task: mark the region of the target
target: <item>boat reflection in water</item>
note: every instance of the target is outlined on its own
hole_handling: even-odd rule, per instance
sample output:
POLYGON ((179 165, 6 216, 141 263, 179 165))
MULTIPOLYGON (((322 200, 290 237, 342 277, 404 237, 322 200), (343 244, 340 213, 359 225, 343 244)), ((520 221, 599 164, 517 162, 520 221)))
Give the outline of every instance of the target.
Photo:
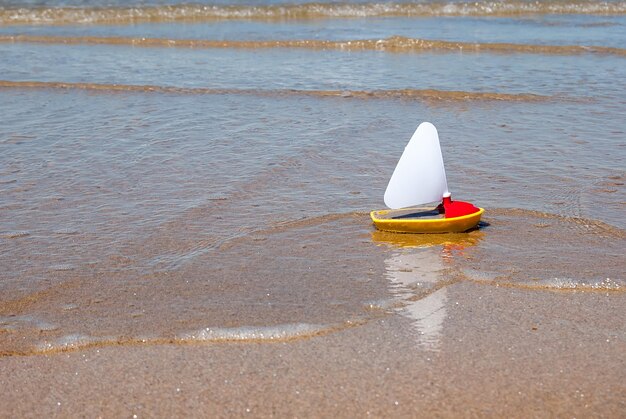
POLYGON ((391 254, 385 261, 385 271, 390 283, 390 289, 396 299, 395 306, 400 314, 412 320, 412 324, 416 332, 418 342, 424 349, 438 350, 441 343, 444 322, 447 315, 448 293, 447 286, 453 282, 451 272, 453 259, 463 256, 463 249, 480 243, 484 233, 478 230, 470 233, 454 234, 400 234, 381 231, 372 231, 372 241, 392 249, 391 254))

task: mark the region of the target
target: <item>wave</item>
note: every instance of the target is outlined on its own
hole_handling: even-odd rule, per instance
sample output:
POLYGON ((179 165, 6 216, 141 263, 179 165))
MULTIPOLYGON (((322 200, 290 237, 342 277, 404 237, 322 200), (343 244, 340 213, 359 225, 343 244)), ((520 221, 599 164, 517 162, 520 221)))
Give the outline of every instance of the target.
POLYGON ((180 39, 117 37, 96 37, 92 36, 74 37, 23 35, 2 35, 0 39, 0 43, 15 43, 20 42, 50 44, 69 44, 124 45, 142 47, 195 48, 218 49, 255 49, 292 48, 317 50, 364 51, 379 51, 403 53, 414 52, 441 51, 469 52, 512 53, 547 54, 558 55, 572 55, 590 53, 626 56, 626 49, 613 47, 570 45, 546 45, 502 43, 478 43, 420 39, 395 36, 384 39, 375 39, 340 41, 320 40, 220 40, 180 39))
MULTIPOLYGON (((119 336, 99 337, 86 335, 78 333, 66 335, 51 340, 45 339, 41 342, 30 347, 18 348, 0 348, 0 357, 11 356, 26 356, 74 351, 111 346, 140 346, 173 345, 214 344, 234 342, 241 343, 261 343, 284 342, 326 335, 350 328, 362 325, 363 320, 354 320, 340 324, 320 325, 304 323, 282 324, 271 326, 246 326, 230 328, 224 327, 209 327, 195 331, 181 333, 171 337, 137 337, 119 336)), ((34 319, 24 317, 23 323, 35 323, 40 330, 50 330, 55 326, 42 322, 38 322, 34 319)), ((5 330, 14 330, 13 325, 5 326, 5 330)), ((13 323, 17 323, 19 319, 14 318, 13 323)))
POLYGON ((583 280, 568 278, 562 278, 556 277, 547 279, 535 280, 524 280, 510 281, 505 278, 498 277, 494 278, 487 278, 483 275, 467 271, 462 272, 464 280, 479 284, 505 288, 513 288, 525 290, 556 291, 574 291, 611 293, 622 293, 626 291, 625 282, 623 279, 619 279, 607 278, 603 280, 583 280))
POLYGON ((453 91, 429 89, 408 89, 363 91, 345 90, 307 90, 285 89, 272 90, 266 89, 199 88, 171 87, 167 86, 145 85, 106 84, 90 83, 68 82, 22 81, 12 81, 0 80, 0 89, 18 88, 25 89, 56 89, 67 90, 71 89, 107 92, 149 92, 173 94, 240 95, 263 96, 306 96, 326 98, 384 99, 397 99, 435 101, 502 101, 525 102, 540 102, 560 99, 553 96, 546 96, 527 93, 514 94, 510 93, 459 91, 453 91))
POLYGON ((0 232, 0 238, 10 239, 15 238, 19 238, 26 237, 30 236, 30 232, 26 231, 3 231, 5 232, 0 232))
POLYGON ((485 219, 490 225, 480 246, 465 247, 465 259, 454 260, 460 279, 490 286, 525 289, 530 290, 588 292, 625 292, 624 264, 621 257, 626 240, 626 231, 616 226, 594 219, 515 208, 489 208, 485 219))
MULTIPOLYGON (((581 233, 587 236, 590 234, 593 236, 611 239, 626 239, 626 231, 618 227, 599 220, 581 217, 550 213, 546 212, 527 209, 515 208, 493 208, 488 211, 490 215, 502 217, 514 217, 518 219, 533 219, 559 222, 563 223, 562 228, 565 231, 569 230, 581 233)), ((547 225, 537 224, 537 227, 542 227, 547 225)))
POLYGON ((560 2, 507 0, 501 1, 466 2, 404 3, 312 3, 256 6, 250 5, 202 5, 196 4, 119 7, 22 7, 0 8, 0 24, 36 24, 53 25, 76 24, 125 24, 149 22, 200 21, 223 20, 283 20, 347 18, 388 17, 470 16, 485 16, 504 17, 530 15, 562 14, 617 15, 626 14, 626 1, 609 2, 605 1, 573 0, 560 2))

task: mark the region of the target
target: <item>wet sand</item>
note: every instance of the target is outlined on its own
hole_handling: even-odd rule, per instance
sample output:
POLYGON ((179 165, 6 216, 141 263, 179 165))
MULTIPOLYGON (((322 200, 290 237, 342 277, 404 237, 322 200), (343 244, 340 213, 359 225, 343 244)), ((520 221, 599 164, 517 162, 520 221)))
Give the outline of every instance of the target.
MULTIPOLYGON (((44 294, 13 309, 38 314, 61 326, 29 335, 28 328, 17 330, 22 339, 48 339, 52 344, 31 347, 17 340, 18 352, 0 358, 3 387, 9 389, 0 395, 0 416, 130 416, 145 417, 178 415, 230 417, 248 414, 261 417, 279 416, 470 417, 535 416, 620 417, 626 404, 626 328, 623 318, 626 296, 620 277, 625 265, 618 253, 624 242, 623 231, 601 223, 518 210, 494 210, 480 230, 460 235, 407 236, 374 231, 365 215, 354 214, 289 223, 226 242, 219 251, 231 263, 221 285, 211 281, 220 302, 204 314, 198 301, 199 284, 182 286, 180 279, 209 274, 202 258, 167 278, 168 288, 153 276, 150 286, 163 287, 161 303, 144 295, 151 288, 137 283, 131 288, 147 301, 145 308, 161 307, 162 312, 146 312, 132 321, 126 318, 128 300, 115 289, 99 290, 107 284, 96 278, 59 293, 44 294), (71 309, 82 323, 74 324, 67 311, 58 308, 61 301, 82 295, 102 297, 100 304, 71 309), (604 250, 587 258, 577 250, 578 263, 573 265, 566 248, 573 245, 604 250), (260 289, 271 285, 273 306, 249 305, 260 289), (570 279, 586 275, 579 266, 593 266, 592 272, 618 276, 609 281, 589 277, 589 281, 570 279), (509 248, 533 241, 533 252, 512 252, 505 265, 490 258, 492 254, 502 261, 509 248), (191 309, 183 311, 186 324, 178 322, 182 312, 170 300, 182 292, 191 309), (89 330, 122 332, 117 338, 79 338, 89 330), (175 328, 197 329, 201 324, 209 327, 184 337, 167 334, 175 328), (554 259, 546 258, 557 232, 561 243, 554 259), (248 278, 252 270, 258 278, 248 282, 245 290, 237 285, 238 274, 248 278), (278 256, 287 264, 263 267, 265 261, 278 256), (315 246, 319 235, 332 231, 324 245, 315 246), (236 254, 245 258, 245 266, 232 265, 236 254), (80 333, 53 340, 54 333, 80 333), (318 329, 301 327, 307 324, 326 324, 318 329), (292 310, 295 296, 303 299, 292 310), (309 246, 294 246, 294 238, 309 246), (353 248, 341 248, 347 239, 353 248), (267 329, 254 324, 276 325, 267 329), (228 288, 237 292, 228 298, 228 288), (543 272, 544 279, 533 278, 543 272)), ((3 349, 12 346, 5 338, 13 331, 4 329, 3 349)))
POLYGON ((116 346, 66 353, 0 359, 4 392, 0 395, 0 415, 8 417, 39 415, 52 416, 109 416, 144 417, 178 415, 201 417, 268 416, 318 417, 322 416, 437 417, 514 416, 620 417, 626 407, 626 370, 623 310, 626 300, 624 293, 531 291, 461 282, 448 287, 447 317, 437 347, 423 346, 409 319, 398 314, 384 315, 368 324, 309 339, 269 343, 252 342, 186 345, 116 346))
MULTIPOLYGON (((380 142, 385 136, 402 137, 399 119, 417 106, 408 102, 329 99, 285 96, 268 106, 264 97, 211 97, 143 92, 92 95, 83 89, 29 89, 7 90, 26 111, 47 104, 35 125, 27 112, 4 105, 13 115, 2 144, 8 152, 2 175, 0 261, 3 267, 0 298, 0 380, 6 390, 0 396, 0 416, 241 416, 401 416, 620 416, 625 408, 626 292, 625 232, 615 221, 622 220, 624 185, 614 131, 602 153, 582 153, 588 147, 545 145, 551 137, 485 129, 480 149, 471 141, 450 141, 451 184, 465 186, 476 203, 487 208, 481 229, 464 234, 416 236, 376 232, 365 210, 379 207, 388 168, 393 167, 396 141, 380 142), (557 170, 573 157, 575 165, 565 178, 557 170), (371 115, 384 110, 389 117, 372 120, 371 115)), ((493 107, 475 105, 470 112, 453 114, 451 127, 489 126, 456 118, 493 118, 493 107)), ((559 109, 555 103, 516 104, 530 113, 536 106, 559 109)), ((427 111, 450 116, 449 106, 427 111)), ((464 139, 459 131, 445 136, 464 139)), ((512 104, 502 112, 516 112, 512 104)))
POLYGON ((110 1, 101 7, 79 0, 7 1, 0 8, 0 312, 0 417, 239 417, 623 417, 626 410, 626 221, 626 196, 624 98, 626 5, 625 1, 536 1, 391 3, 261 0, 235 6, 229 1, 110 1), (367 212, 383 208, 383 191, 404 146, 420 121, 432 121, 439 131, 450 190, 455 198, 486 208, 480 228, 460 235, 401 235, 375 231, 367 212))

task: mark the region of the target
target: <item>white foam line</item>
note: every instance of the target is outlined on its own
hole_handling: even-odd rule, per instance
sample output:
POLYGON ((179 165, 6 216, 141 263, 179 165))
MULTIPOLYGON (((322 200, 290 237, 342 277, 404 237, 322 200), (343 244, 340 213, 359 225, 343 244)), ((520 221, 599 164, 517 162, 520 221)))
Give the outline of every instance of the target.
POLYGON ((209 327, 193 332, 184 334, 177 336, 177 339, 184 341, 211 341, 215 342, 224 341, 241 341, 260 340, 264 341, 281 340, 313 336, 330 330, 333 328, 326 326, 302 323, 290 324, 272 326, 263 326, 257 327, 249 326, 245 326, 233 328, 215 328, 209 327))

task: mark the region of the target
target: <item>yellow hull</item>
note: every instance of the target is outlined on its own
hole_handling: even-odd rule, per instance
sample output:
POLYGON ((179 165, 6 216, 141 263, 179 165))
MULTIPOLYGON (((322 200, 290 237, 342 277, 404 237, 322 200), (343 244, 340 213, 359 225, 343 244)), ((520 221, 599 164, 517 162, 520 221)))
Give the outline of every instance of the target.
POLYGON ((416 208, 416 209, 388 210, 371 211, 370 216, 376 227, 380 230, 401 233, 458 233, 467 231, 476 227, 480 221, 484 209, 479 208, 479 211, 472 214, 451 218, 422 218, 418 217, 414 218, 406 217, 411 211, 418 211, 423 209, 416 208))

